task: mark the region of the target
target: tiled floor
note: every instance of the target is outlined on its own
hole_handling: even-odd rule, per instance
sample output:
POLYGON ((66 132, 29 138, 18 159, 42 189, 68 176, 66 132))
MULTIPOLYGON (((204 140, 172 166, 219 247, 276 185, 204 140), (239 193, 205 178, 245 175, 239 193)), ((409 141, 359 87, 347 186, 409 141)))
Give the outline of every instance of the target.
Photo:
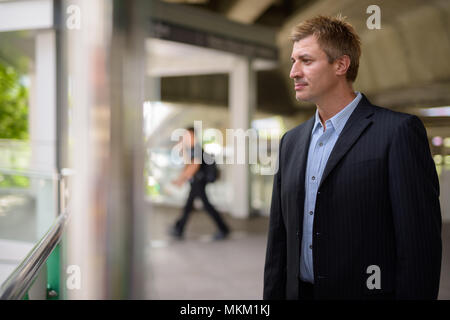
MULTIPOLYGON (((233 229, 231 237, 227 240, 217 242, 211 241, 211 236, 215 231, 215 227, 205 212, 199 211, 194 212, 187 226, 185 239, 181 241, 172 240, 167 234, 167 230, 179 213, 178 209, 158 207, 154 209, 154 213, 149 216, 151 245, 148 249, 151 273, 148 289, 148 298, 153 299, 262 299, 263 273, 268 219, 263 217, 257 217, 245 220, 231 218, 227 215, 223 216, 233 229)), ((439 299, 450 299, 450 223, 443 226, 443 259, 439 299)))
POLYGON ((193 212, 191 219, 187 224, 185 238, 181 241, 171 239, 167 234, 167 230, 177 217, 179 210, 164 208, 159 208, 151 217, 150 221, 151 247, 149 251, 151 274, 149 286, 149 298, 156 299, 260 299, 262 295, 263 271, 265 253, 266 237, 263 231, 267 228, 267 219, 258 217, 247 220, 235 219, 224 216, 232 231, 230 237, 223 241, 212 241, 212 234, 216 231, 215 226, 205 212, 193 212))

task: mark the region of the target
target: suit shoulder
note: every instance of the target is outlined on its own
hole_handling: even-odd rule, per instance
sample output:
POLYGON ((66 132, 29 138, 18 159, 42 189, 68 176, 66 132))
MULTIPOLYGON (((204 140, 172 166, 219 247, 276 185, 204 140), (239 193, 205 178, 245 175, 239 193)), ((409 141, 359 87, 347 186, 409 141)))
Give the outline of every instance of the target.
POLYGON ((374 112, 374 128, 376 133, 389 139, 392 139, 399 134, 398 133, 406 131, 411 132, 415 132, 421 135, 426 137, 427 135, 426 129, 423 122, 418 116, 411 114, 403 112, 394 111, 389 109, 377 106, 372 105, 374 112))
POLYGON ((382 107, 374 105, 372 105, 373 110, 374 109, 376 116, 382 119, 388 119, 392 122, 399 124, 409 120, 413 118, 417 118, 417 116, 403 112, 396 111, 392 110, 382 107))

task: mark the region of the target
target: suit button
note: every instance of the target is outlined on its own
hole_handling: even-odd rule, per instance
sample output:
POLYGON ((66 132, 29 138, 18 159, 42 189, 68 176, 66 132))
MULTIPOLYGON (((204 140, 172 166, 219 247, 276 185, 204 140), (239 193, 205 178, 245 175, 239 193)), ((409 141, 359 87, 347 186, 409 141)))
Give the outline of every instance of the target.
POLYGON ((298 230, 296 233, 297 238, 299 238, 300 234, 300 232, 298 230))

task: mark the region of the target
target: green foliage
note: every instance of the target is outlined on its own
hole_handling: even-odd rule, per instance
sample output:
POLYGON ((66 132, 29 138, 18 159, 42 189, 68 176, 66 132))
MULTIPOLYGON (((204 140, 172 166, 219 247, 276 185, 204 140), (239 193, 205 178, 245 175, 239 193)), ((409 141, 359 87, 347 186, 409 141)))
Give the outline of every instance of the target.
POLYGON ((30 184, 30 179, 27 177, 16 175, 4 175, 0 174, 0 188, 28 188, 30 184))
POLYGON ((0 139, 19 139, 24 140, 28 139, 28 90, 20 81, 20 75, 14 68, 5 65, 0 62, 0 139))
MULTIPOLYGON (((0 61, 0 139, 15 139, 24 140, 28 139, 28 88, 20 82, 20 75, 17 69, 5 64, 0 61)), ((27 177, 16 175, 0 174, 0 188, 9 188, 13 187, 20 188, 28 188, 31 180, 27 177)))

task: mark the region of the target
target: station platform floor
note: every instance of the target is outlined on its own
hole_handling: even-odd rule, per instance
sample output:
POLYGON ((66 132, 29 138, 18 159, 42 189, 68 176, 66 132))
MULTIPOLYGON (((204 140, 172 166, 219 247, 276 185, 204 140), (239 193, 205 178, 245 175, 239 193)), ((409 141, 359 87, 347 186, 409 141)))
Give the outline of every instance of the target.
MULTIPOLYGON (((228 239, 213 242, 212 236, 216 230, 212 221, 206 213, 200 210, 194 211, 186 227, 184 240, 175 240, 168 235, 168 230, 180 213, 180 208, 154 206, 148 220, 149 242, 147 254, 150 273, 148 278, 147 295, 148 299, 171 299, 214 300, 218 299, 229 300, 235 300, 262 299, 264 262, 267 237, 268 218, 259 216, 246 219, 235 219, 224 213, 224 218, 233 231, 228 239)), ((443 227, 443 256, 439 299, 450 300, 450 223, 445 223, 443 227)))
POLYGON ((147 290, 149 299, 178 299, 209 300, 213 299, 234 300, 261 299, 263 287, 263 274, 266 240, 265 232, 268 225, 268 219, 264 217, 256 217, 248 219, 234 219, 227 215, 222 215, 232 232, 226 240, 213 241, 212 237, 216 230, 216 226, 205 211, 193 211, 185 230, 185 234, 182 240, 177 240, 168 235, 168 230, 177 218, 180 212, 179 208, 154 207, 149 219, 149 226, 150 246, 148 252, 151 273, 147 290))

